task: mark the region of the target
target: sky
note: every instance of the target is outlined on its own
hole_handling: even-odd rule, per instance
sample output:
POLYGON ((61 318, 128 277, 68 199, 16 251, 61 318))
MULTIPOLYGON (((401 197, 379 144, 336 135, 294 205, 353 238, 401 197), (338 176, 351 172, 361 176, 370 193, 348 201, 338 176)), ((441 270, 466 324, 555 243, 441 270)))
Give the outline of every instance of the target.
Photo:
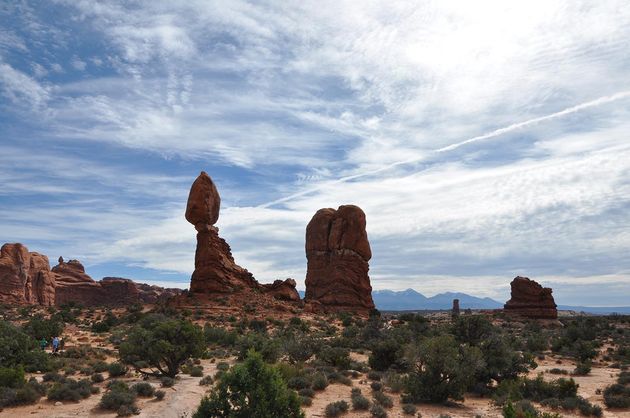
POLYGON ((630 9, 625 1, 368 1, 104 1, 82 0, 34 1, 0 0, 0 242, 21 242, 55 262, 58 256, 82 260, 91 277, 118 276, 173 287, 187 287, 194 267, 195 230, 183 217, 190 185, 202 169, 210 174, 221 193, 220 235, 231 245, 235 260, 263 283, 292 276, 303 289, 306 266, 304 239, 306 225, 317 209, 355 203, 365 211, 371 247, 370 276, 373 289, 414 289, 428 296, 449 290, 504 301, 509 298, 509 281, 520 274, 553 288, 556 303, 593 306, 630 305, 630 9))

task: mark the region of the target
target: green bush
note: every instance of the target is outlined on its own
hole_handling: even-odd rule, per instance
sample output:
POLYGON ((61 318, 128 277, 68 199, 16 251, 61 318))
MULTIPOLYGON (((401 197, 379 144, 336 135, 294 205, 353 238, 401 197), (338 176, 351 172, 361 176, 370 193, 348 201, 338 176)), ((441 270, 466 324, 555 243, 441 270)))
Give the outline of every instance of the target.
POLYGON ((140 382, 133 384, 130 388, 131 390, 137 394, 137 396, 144 397, 151 397, 155 394, 155 389, 150 383, 146 382, 140 382))
POLYGON ((172 378, 167 376, 163 376, 160 380, 161 382, 161 386, 164 387, 170 387, 174 386, 175 382, 175 379, 172 378))
POLYGON ((62 381, 54 383, 52 387, 49 389, 47 399, 54 401, 72 401, 77 402, 82 399, 88 398, 92 394, 97 392, 98 388, 92 386, 91 381, 84 379, 78 381, 68 378, 62 381))
POLYGON ((417 407, 415 405, 411 404, 403 404, 402 406, 402 410, 405 415, 415 415, 417 411, 417 407))
POLYGON ((475 374, 483 365, 481 354, 477 348, 471 348, 464 345, 459 345, 451 335, 425 338, 421 343, 409 350, 408 361, 414 368, 405 381, 405 391, 413 402, 443 402, 450 398, 461 399, 464 392, 471 383, 475 374))
POLYGON ((384 393, 381 391, 374 391, 373 394, 374 401, 385 408, 392 408, 393 406, 393 402, 392 398, 388 396, 384 393))
POLYGON ((350 368, 350 362, 349 351, 347 348, 339 347, 325 347, 317 354, 317 358, 327 365, 343 370, 350 368))
POLYGON ((325 374, 321 373, 318 373, 313 376, 312 383, 312 388, 317 391, 320 391, 325 390, 328 385, 328 380, 325 374))
POLYGON ((605 405, 610 408, 630 408, 630 386, 627 386, 617 383, 614 384, 606 387, 603 392, 604 400, 605 405))
POLYGON ((331 417, 337 417, 344 413, 348 411, 349 407, 348 402, 341 400, 343 401, 338 401, 328 404, 325 408, 325 416, 330 418, 331 417))
POLYGON ((19 367, 10 368, 0 367, 0 387, 15 388, 21 387, 26 383, 24 375, 24 371, 22 367, 18 366, 19 367))
POLYGON ((352 408, 355 410, 368 410, 371 404, 369 400, 364 396, 361 393, 360 389, 356 388, 352 390, 351 400, 352 404, 352 408))
POLYGON ((207 375, 201 379, 199 383, 201 386, 205 386, 212 385, 214 381, 212 377, 213 376, 207 375))
POLYGON ((385 410, 382 406, 377 404, 373 404, 370 410, 370 413, 372 417, 377 418, 385 418, 388 416, 386 411, 385 410))
POLYGON ((399 366, 402 358, 402 346, 396 340, 385 340, 379 342, 373 346, 372 351, 367 362, 371 368, 378 371, 384 371, 393 366, 399 366))
POLYGON ((155 398, 159 401, 163 400, 165 396, 165 391, 161 390, 156 390, 154 396, 155 394, 155 398))
POLYGON ((189 371, 190 376, 195 377, 202 377, 203 375, 203 368, 199 366, 194 366, 190 368, 190 373, 189 371))
POLYGON ((179 373, 179 369, 190 357, 200 357, 205 350, 205 344, 203 332, 200 327, 187 320, 177 320, 168 318, 158 314, 152 314, 142 319, 139 324, 130 330, 128 336, 121 344, 119 350, 121 359, 124 363, 134 365, 137 371, 147 375, 175 377, 179 373), (152 371, 154 368, 157 372, 152 371))
POLYGON ((303 418, 304 414, 300 409, 300 399, 294 391, 288 389, 277 368, 265 363, 261 355, 252 351, 247 356, 244 363, 235 366, 223 374, 219 383, 209 396, 203 398, 193 418, 242 416, 243 417, 270 417, 303 418))
POLYGON ((108 386, 109 390, 103 395, 99 403, 99 407, 106 410, 119 411, 121 407, 125 406, 131 408, 135 406, 136 396, 137 396, 136 392, 132 391, 127 384, 121 381, 112 381, 108 386))
POLYGON ((54 336, 58 336, 62 334, 64 327, 64 325, 62 321, 51 319, 44 319, 42 315, 37 315, 23 325, 24 332, 33 338, 38 341, 45 339, 50 342, 54 336))
POLYGON ((127 369, 125 365, 119 362, 114 362, 108 365, 108 371, 110 378, 115 377, 119 377, 123 376, 127 373, 127 369))
POLYGON ((586 361, 578 363, 575 369, 572 374, 578 376, 583 376, 588 375, 591 371, 591 362, 589 361, 586 361))
POLYGON ((94 383, 100 383, 104 381, 104 378, 102 374, 100 373, 94 373, 91 377, 91 381, 94 383))

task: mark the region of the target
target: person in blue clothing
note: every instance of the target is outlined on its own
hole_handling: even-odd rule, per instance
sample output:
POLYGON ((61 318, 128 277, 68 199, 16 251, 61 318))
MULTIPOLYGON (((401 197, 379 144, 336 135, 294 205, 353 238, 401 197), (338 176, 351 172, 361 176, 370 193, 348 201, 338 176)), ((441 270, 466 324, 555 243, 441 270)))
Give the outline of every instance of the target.
POLYGON ((59 345, 59 338, 56 336, 54 336, 52 342, 52 350, 53 354, 56 353, 57 353, 59 345))
POLYGON ((48 343, 46 339, 44 338, 43 337, 40 341, 40 346, 42 350, 46 350, 45 349, 48 343))

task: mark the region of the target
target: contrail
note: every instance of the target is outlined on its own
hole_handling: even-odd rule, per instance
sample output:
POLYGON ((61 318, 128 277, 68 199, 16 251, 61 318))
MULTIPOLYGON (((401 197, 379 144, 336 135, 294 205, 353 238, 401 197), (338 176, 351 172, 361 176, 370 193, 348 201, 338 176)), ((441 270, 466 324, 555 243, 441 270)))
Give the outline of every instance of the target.
POLYGON ((395 162, 381 167, 377 169, 339 178, 325 183, 287 196, 258 206, 261 208, 265 208, 279 204, 320 190, 329 186, 350 181, 359 178, 371 176, 391 169, 398 166, 414 163, 426 159, 427 155, 442 153, 454 150, 468 144, 496 137, 515 130, 549 120, 558 118, 581 111, 585 109, 595 107, 622 99, 630 97, 630 91, 622 91, 611 95, 602 97, 570 107, 560 111, 547 115, 512 124, 505 127, 494 130, 487 133, 464 140, 438 149, 432 150, 421 156, 395 162))

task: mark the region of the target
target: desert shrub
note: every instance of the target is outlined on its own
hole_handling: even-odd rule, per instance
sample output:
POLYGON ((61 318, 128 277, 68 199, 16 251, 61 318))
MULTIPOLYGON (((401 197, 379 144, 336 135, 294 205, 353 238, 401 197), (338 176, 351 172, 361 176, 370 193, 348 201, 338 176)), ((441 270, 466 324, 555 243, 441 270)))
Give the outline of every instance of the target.
POLYGON ((108 365, 108 373, 110 377, 110 378, 123 376, 127 373, 127 369, 125 365, 119 362, 114 362, 108 365))
POLYGON ((93 373, 91 377, 91 381, 94 383, 100 383, 104 381, 104 378, 102 374, 100 373, 93 373))
POLYGON ((216 366, 217 370, 221 371, 225 371, 229 370, 230 366, 229 363, 225 362, 218 362, 216 366))
POLYGON ((555 368, 551 368, 553 369, 548 370, 548 373, 552 374, 561 375, 567 375, 568 373, 569 372, 563 369, 555 368))
POLYGON ((15 388, 21 387, 25 384, 25 380, 24 369, 20 366, 10 368, 4 367, 0 367, 0 387, 15 388))
POLYGON ((372 417, 377 418, 385 418, 387 417, 387 413, 384 408, 380 405, 374 403, 370 409, 370 413, 372 417))
POLYGON ((37 315, 24 324, 23 327, 24 332, 33 338, 38 341, 42 339, 45 339, 50 342, 54 336, 58 336, 62 334, 64 327, 64 325, 62 321, 51 319, 44 319, 42 315, 37 315))
POLYGON ((189 371, 190 376, 195 377, 202 377, 203 375, 203 368, 199 366, 194 366, 190 368, 190 373, 189 371))
POLYGON ((0 364, 4 367, 14 367, 20 365, 28 364, 26 360, 30 352, 37 349, 37 341, 32 337, 23 332, 8 321, 0 320, 0 364))
POLYGON ((404 388, 404 378, 402 375, 392 372, 388 372, 385 376, 384 380, 386 385, 390 388, 393 393, 397 393, 401 392, 404 388))
POLYGON ((413 402, 427 401, 432 402, 443 402, 450 398, 457 399, 461 398, 465 390, 470 384, 474 375, 483 364, 479 350, 458 344, 452 336, 445 335, 427 338, 417 345, 412 347, 408 354, 408 361, 413 367, 405 382, 405 390, 413 402))
POLYGON ((42 380, 45 382, 59 382, 65 380, 65 377, 56 372, 47 372, 42 376, 42 380))
POLYGON ((341 400, 343 401, 338 401, 330 403, 325 407, 325 417, 337 417, 348 411, 349 407, 348 402, 341 400))
POLYGON ((317 355, 317 358, 325 364, 340 369, 348 369, 350 365, 349 349, 342 347, 330 347, 328 346, 323 348, 317 355))
POLYGON ((378 371, 385 371, 391 367, 400 365, 400 361, 403 357, 401 349, 401 344, 394 340, 388 339, 389 340, 380 341, 372 347, 372 352, 368 359, 368 363, 371 368, 378 371))
POLYGON ((303 406, 311 406, 312 404, 312 397, 300 396, 300 404, 303 406))
POLYGON ((199 383, 200 385, 205 386, 211 385, 213 384, 213 380, 212 376, 208 375, 201 379, 199 383))
POLYGON ((255 417, 278 416, 290 418, 304 416, 300 409, 300 399, 296 393, 287 387, 279 372, 275 367, 265 363, 261 355, 252 351, 247 356, 244 362, 224 373, 218 385, 211 393, 209 397, 204 397, 193 418, 203 418, 209 416, 225 417, 234 416, 250 416, 255 417))
POLYGON ((234 331, 229 331, 224 328, 211 326, 210 324, 206 324, 203 329, 204 337, 207 344, 214 344, 226 347, 233 347, 238 339, 238 333, 234 331))
POLYGON ((374 391, 373 394, 374 401, 385 408, 389 408, 393 407, 393 399, 381 391, 374 391))
POLYGON ((383 386, 381 382, 375 381, 370 384, 371 389, 375 391, 381 391, 383 386))
POLYGON ((411 404, 403 404, 402 406, 402 410, 405 415, 415 415, 417 411, 417 407, 415 405, 411 404))
POLYGON ((24 383, 19 387, 15 388, 4 386, 0 386, 0 411, 4 407, 37 403, 36 402, 46 393, 46 388, 44 385, 40 384, 32 377, 28 382, 24 383))
POLYGON ((361 394, 361 390, 357 388, 353 388, 351 396, 352 408, 355 410, 368 410, 371 404, 367 398, 361 394))
POLYGON ((325 389, 328 385, 328 380, 325 374, 321 373, 318 373, 313 376, 312 383, 312 388, 317 391, 320 391, 325 389))
POLYGON ((304 397, 304 396, 312 398, 315 396, 315 391, 311 388, 303 388, 298 391, 298 395, 304 397))
POLYGON ((630 408, 630 386, 623 385, 618 383, 614 384, 606 387, 603 392, 604 400, 605 405, 610 408, 630 408))
POLYGON ((92 386, 90 380, 84 379, 78 381, 69 378, 62 381, 54 383, 52 387, 49 389, 47 399, 54 401, 72 401, 77 402, 82 399, 88 398, 92 393, 96 393, 99 389, 92 386))
POLYGON ((26 352, 24 356, 24 361, 23 365, 26 372, 47 372, 53 370, 54 364, 49 355, 44 351, 37 349, 33 349, 26 352))
POLYGON ((150 383, 146 382, 140 382, 133 384, 130 388, 131 390, 135 392, 138 396, 143 397, 151 397, 154 395, 155 389, 150 383))
POLYGON ((528 370, 529 366, 534 366, 532 355, 525 355, 515 349, 516 348, 505 335, 494 333, 477 343, 477 347, 481 350, 482 359, 484 363, 483 367, 478 368, 475 374, 475 381, 481 384, 490 384, 493 380, 499 382, 505 379, 512 379, 517 377, 528 370))
POLYGON ((368 379, 375 381, 380 381, 382 377, 381 373, 376 371, 369 371, 367 375, 368 379))
POLYGON ((137 395, 135 391, 131 390, 127 384, 121 381, 112 381, 108 386, 108 391, 103 395, 99 404, 99 408, 107 410, 118 411, 121 407, 126 406, 132 408, 135 404, 137 395))
POLYGON ((280 356, 280 345, 278 341, 269 337, 265 334, 259 333, 250 333, 239 338, 236 344, 239 354, 239 360, 243 360, 247 355, 250 350, 253 350, 261 354, 261 355, 266 362, 272 363, 277 361, 280 356))
POLYGON ((583 376, 588 375, 591 371, 591 362, 589 361, 586 361, 578 363, 575 369, 572 373, 574 375, 579 376, 583 376))
POLYGON ((289 362, 294 364, 304 362, 310 359, 315 353, 317 349, 317 343, 311 338, 304 336, 296 337, 298 336, 294 336, 284 341, 284 350, 288 356, 289 362))
POLYGON ((154 396, 155 394, 155 398, 159 401, 163 400, 165 396, 165 391, 161 390, 156 390, 154 396))
POLYGON ((492 334, 493 330, 492 324, 486 316, 480 315, 466 315, 462 316, 459 316, 452 325, 452 332, 458 341, 474 346, 478 345, 492 334))
POLYGON ((287 382, 287 386, 292 389, 298 390, 311 387, 311 382, 306 377, 302 376, 295 376, 297 377, 290 378, 287 382))
POLYGON ((175 382, 175 379, 167 376, 163 376, 160 380, 162 388, 163 387, 170 387, 174 386, 175 382))
POLYGON ((108 364, 105 362, 101 360, 97 360, 99 361, 94 362, 91 367, 93 368, 94 372, 98 373, 102 373, 108 371, 108 364))
POLYGON ((166 318, 157 314, 152 314, 142 319, 139 324, 130 330, 128 336, 121 344, 119 350, 121 359, 124 363, 133 365, 142 374, 149 375, 174 377, 178 374, 180 366, 191 357, 200 357, 205 349, 205 343, 203 333, 200 327, 187 320, 178 320, 166 318), (155 369, 159 372, 148 371, 145 366, 155 369))
POLYGON ((352 383, 351 379, 338 372, 335 371, 328 374, 327 377, 329 382, 343 384, 351 387, 352 383))

